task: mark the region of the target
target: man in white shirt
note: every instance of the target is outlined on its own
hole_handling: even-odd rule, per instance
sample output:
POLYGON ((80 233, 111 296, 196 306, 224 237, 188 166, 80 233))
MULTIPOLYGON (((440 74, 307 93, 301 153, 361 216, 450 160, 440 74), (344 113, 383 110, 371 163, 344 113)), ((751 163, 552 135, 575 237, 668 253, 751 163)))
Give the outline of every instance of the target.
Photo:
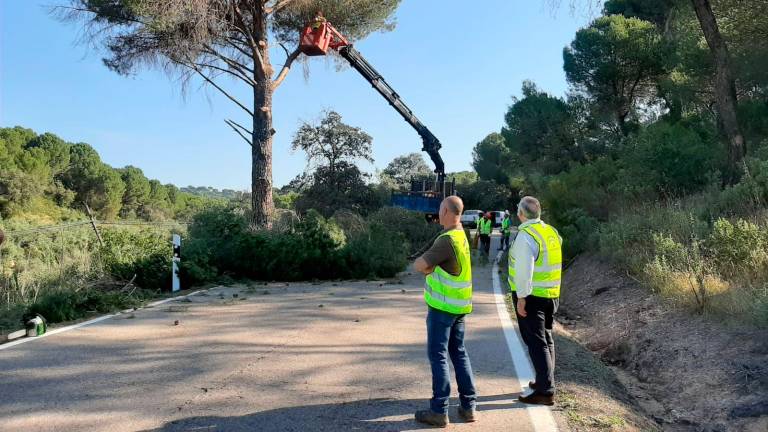
POLYGON ((552 333, 553 317, 559 305, 560 285, 562 266, 562 240, 554 228, 541 221, 541 205, 535 197, 524 197, 518 205, 519 230, 509 255, 508 281, 512 294, 522 338, 528 349, 536 374, 536 381, 529 383, 529 387, 534 391, 529 395, 519 397, 520 401, 525 403, 549 405, 554 404, 554 379, 555 349, 552 333))

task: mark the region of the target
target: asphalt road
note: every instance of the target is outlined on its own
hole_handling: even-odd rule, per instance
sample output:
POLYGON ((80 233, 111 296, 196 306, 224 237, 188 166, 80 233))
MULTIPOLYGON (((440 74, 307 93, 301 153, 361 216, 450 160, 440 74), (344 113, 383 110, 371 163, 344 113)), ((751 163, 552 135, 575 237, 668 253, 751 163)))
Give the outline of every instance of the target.
MULTIPOLYGON (((87 326, 0 350, 0 431, 384 431, 406 431, 426 429, 413 421, 413 411, 427 407, 431 389, 429 367, 425 351, 425 307, 422 297, 423 276, 405 274, 400 282, 350 282, 217 288, 202 294, 107 319, 87 326)), ((547 408, 530 410, 514 400, 522 389, 516 371, 502 327, 492 281, 492 265, 474 266, 475 312, 467 318, 467 343, 480 393, 478 423, 462 424, 455 411, 456 399, 452 399, 450 430, 499 431, 552 430, 535 426, 530 419, 550 415, 547 408)))

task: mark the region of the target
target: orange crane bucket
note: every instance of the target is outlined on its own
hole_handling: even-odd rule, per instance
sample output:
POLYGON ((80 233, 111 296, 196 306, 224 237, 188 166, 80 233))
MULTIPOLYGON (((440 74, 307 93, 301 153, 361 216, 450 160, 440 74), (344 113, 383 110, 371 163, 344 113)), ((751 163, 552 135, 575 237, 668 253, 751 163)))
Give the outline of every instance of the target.
POLYGON ((327 23, 328 22, 316 22, 307 26, 301 33, 300 44, 300 51, 306 55, 311 56, 326 55, 330 46, 331 41, 333 37, 333 33, 331 32, 327 23))

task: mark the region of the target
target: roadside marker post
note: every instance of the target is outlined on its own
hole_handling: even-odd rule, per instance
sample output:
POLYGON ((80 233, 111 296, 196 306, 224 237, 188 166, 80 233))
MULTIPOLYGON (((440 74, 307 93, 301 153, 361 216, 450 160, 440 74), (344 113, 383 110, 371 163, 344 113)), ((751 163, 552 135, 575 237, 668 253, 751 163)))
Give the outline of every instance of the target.
POLYGON ((176 292, 180 290, 179 269, 180 256, 181 238, 179 234, 173 234, 173 247, 172 270, 172 292, 176 292))

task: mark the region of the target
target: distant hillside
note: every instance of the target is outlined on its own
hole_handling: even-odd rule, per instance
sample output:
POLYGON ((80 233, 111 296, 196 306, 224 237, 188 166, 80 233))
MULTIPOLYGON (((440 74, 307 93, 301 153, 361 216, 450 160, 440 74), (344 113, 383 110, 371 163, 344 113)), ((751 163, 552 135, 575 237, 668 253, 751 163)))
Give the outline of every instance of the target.
POLYGON ((0 217, 4 220, 12 219, 28 221, 32 223, 49 223, 82 218, 86 202, 101 220, 126 219, 160 220, 185 219, 207 205, 227 199, 234 195, 234 191, 219 191, 209 188, 192 188, 209 191, 205 194, 184 191, 171 184, 163 184, 157 180, 147 178, 139 168, 132 166, 115 168, 103 162, 97 152, 88 144, 67 142, 52 133, 37 134, 34 130, 18 127, 0 129, 0 217))
POLYGON ((201 186, 197 187, 193 186, 189 186, 180 188, 181 191, 198 196, 211 198, 232 199, 239 198, 242 194, 247 192, 228 189, 219 190, 212 187, 201 186))

